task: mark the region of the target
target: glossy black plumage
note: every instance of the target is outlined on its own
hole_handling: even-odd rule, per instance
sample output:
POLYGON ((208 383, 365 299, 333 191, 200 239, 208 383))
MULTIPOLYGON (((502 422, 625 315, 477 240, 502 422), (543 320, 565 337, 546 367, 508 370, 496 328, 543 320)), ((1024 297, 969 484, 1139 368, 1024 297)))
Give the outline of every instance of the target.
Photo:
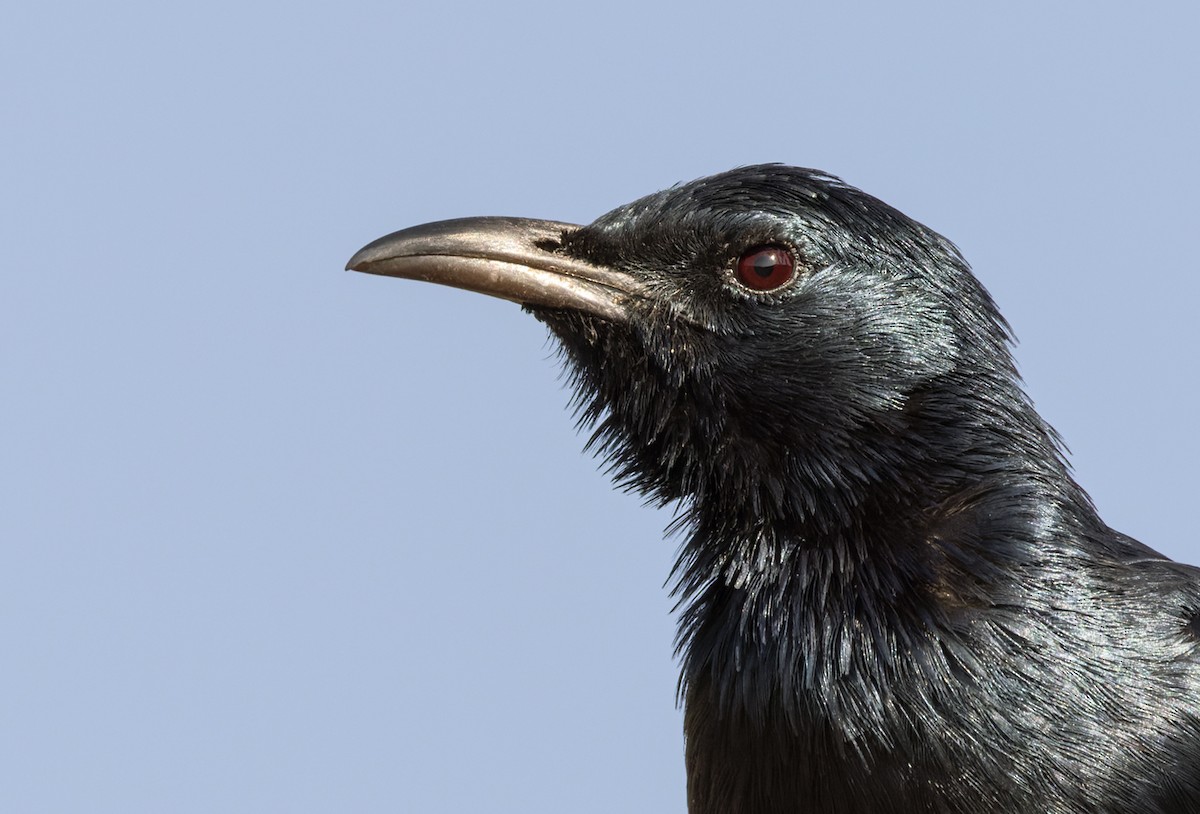
POLYGON ((1028 402, 1012 362, 1007 325, 952 244, 887 205, 821 172, 771 165, 743 168, 657 193, 615 210, 587 226, 473 220, 420 227, 379 240, 351 260, 352 268, 459 285, 523 302, 561 341, 594 448, 613 463, 618 482, 662 503, 677 503, 684 541, 676 571, 690 810, 694 814, 765 814, 769 812, 1200 812, 1200 575, 1104 525, 1068 470, 1056 435, 1028 402), (742 253, 764 244, 789 247, 800 268, 793 283, 768 294, 745 289, 731 272, 742 253), (487 248, 521 227, 519 248, 487 248))

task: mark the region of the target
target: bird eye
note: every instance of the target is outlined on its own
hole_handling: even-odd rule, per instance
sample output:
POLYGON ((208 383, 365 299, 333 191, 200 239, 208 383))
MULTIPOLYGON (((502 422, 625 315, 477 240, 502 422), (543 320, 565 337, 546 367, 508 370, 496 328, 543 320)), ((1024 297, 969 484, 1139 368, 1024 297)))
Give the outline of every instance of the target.
POLYGON ((795 262, 792 254, 788 249, 777 246, 755 247, 741 255, 736 264, 736 275, 739 282, 748 288, 758 291, 771 291, 779 288, 791 281, 794 276, 795 262))

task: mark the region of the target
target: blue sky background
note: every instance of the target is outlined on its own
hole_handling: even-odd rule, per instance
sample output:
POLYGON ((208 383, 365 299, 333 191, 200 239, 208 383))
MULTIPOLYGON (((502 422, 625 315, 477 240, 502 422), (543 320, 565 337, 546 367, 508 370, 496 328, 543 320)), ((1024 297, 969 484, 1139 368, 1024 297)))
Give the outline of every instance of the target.
POLYGON ((1200 7, 1193 3, 832 4, 824 3, 613 3, 272 4, 21 3, 5 10, 0 28, 0 374, 0 810, 8 812, 685 811, 682 745, 667 577, 675 546, 660 536, 670 517, 616 491, 581 448, 545 329, 512 304, 453 290, 341 271, 361 244, 404 226, 458 215, 511 214, 583 222, 646 192, 738 165, 769 160, 822 168, 874 193, 957 242, 1021 337, 1018 358, 1036 404, 1070 444, 1078 475, 1109 523, 1180 559, 1200 561, 1195 530, 1197 365, 1200 7))

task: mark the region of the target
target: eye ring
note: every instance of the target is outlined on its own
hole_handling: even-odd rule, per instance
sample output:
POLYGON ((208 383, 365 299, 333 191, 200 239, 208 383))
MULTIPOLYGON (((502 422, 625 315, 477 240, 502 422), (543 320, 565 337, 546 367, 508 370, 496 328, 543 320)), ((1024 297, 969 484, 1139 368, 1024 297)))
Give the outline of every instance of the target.
POLYGON ((754 292, 767 293, 778 290, 792 282, 796 275, 796 263, 793 251, 785 246, 773 244, 750 247, 739 256, 733 268, 733 277, 739 285, 754 292))

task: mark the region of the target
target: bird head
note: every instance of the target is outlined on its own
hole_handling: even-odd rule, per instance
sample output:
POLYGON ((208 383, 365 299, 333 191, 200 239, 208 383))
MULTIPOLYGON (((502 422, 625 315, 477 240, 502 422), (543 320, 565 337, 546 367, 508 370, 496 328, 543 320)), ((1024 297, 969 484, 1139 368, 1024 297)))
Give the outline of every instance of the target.
POLYGON ((1008 350, 1007 330, 989 297, 950 242, 880 201, 824 173, 776 164, 737 169, 658 192, 613 210, 587 226, 509 218, 474 218, 428 224, 394 233, 367 246, 350 261, 351 269, 453 285, 517 301, 548 325, 566 353, 584 419, 596 427, 591 444, 611 460, 619 481, 663 503, 675 500, 776 528, 790 521, 827 528, 856 523, 856 513, 870 494, 910 495, 935 474, 919 471, 981 442, 961 437, 962 426, 1010 418, 1026 411, 1008 350))

